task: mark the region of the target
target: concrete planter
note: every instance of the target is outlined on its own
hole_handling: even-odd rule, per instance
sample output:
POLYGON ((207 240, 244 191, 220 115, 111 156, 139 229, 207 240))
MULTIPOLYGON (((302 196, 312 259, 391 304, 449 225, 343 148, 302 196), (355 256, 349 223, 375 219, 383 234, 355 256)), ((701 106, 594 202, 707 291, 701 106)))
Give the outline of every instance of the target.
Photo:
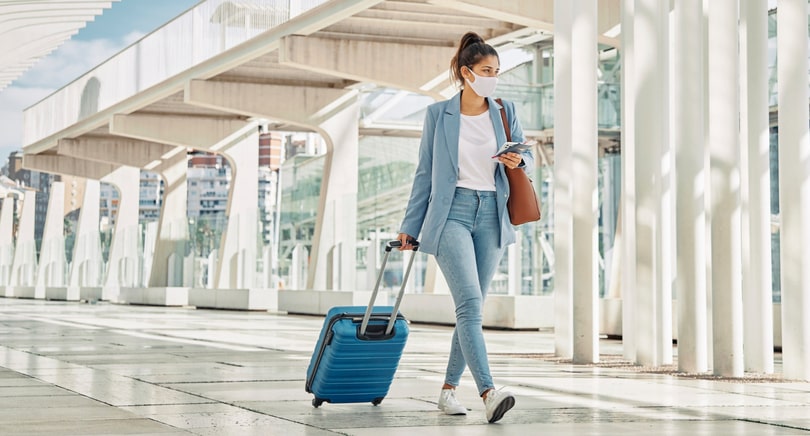
POLYGON ((49 300, 60 301, 79 301, 80 297, 80 289, 77 287, 47 287, 45 290, 45 299, 49 300))
POLYGON ((79 294, 79 299, 83 301, 94 302, 102 300, 103 292, 103 288, 99 287, 81 287, 79 294))
POLYGON ((46 287, 15 287, 13 292, 13 296, 17 298, 28 299, 41 299, 45 298, 46 287))
POLYGON ((141 305, 164 306, 188 306, 188 300, 189 288, 183 287, 155 287, 153 288, 122 288, 118 298, 118 302, 126 304, 141 305))
MULTIPOLYGON (((325 315, 330 308, 334 306, 367 306, 372 293, 371 291, 328 291, 306 290, 280 290, 278 293, 278 310, 294 314, 325 315)), ((389 295, 389 291, 380 291, 377 296, 376 305, 390 305, 389 295)))
MULTIPOLYGON (((524 296, 492 295, 487 297, 484 307, 483 322, 484 327, 491 328, 516 329, 536 329, 553 327, 553 298, 549 296, 524 296)), ((401 311, 410 321, 455 325, 455 308, 451 294, 407 294, 401 306, 401 311)))
POLYGON ((278 290, 272 289, 216 289, 194 288, 189 291, 188 298, 188 304, 195 307, 200 308, 259 311, 278 310, 278 290))

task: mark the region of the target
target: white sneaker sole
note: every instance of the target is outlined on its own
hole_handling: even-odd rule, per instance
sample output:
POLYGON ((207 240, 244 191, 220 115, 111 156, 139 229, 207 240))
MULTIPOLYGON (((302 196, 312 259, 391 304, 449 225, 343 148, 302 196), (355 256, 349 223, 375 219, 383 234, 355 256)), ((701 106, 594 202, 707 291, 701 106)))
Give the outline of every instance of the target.
POLYGON ((447 415, 456 416, 460 416, 468 414, 466 409, 460 410, 462 409, 453 410, 443 409, 439 409, 441 410, 447 415))
POLYGON ((504 398, 504 400, 500 402, 494 411, 492 416, 488 420, 489 423, 494 423, 501 419, 507 411, 514 407, 515 403, 515 398, 511 396, 504 398))

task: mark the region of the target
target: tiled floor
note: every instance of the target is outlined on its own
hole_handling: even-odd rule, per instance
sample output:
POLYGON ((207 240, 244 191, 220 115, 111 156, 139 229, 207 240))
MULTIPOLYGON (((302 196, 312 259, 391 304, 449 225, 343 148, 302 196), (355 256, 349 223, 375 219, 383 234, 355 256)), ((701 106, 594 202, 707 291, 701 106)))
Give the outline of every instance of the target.
MULTIPOLYGON (((323 319, 277 314, 52 302, 0 298, 0 435, 357 435, 361 436, 502 435, 723 435, 781 435, 804 434, 810 430, 810 383, 763 382, 739 383, 656 374, 618 365, 579 366, 552 360, 553 338, 550 332, 486 331, 495 383, 509 386, 517 396, 517 405, 498 424, 487 424, 471 378, 467 375, 458 391, 461 401, 472 410, 466 417, 445 416, 436 410, 436 400, 443 373, 451 328, 413 324, 406 351, 388 397, 378 408, 368 404, 325 404, 317 410, 311 406, 311 395, 303 391, 306 368, 323 319)), ((619 343, 603 339, 601 346, 604 354, 619 354, 619 343)))

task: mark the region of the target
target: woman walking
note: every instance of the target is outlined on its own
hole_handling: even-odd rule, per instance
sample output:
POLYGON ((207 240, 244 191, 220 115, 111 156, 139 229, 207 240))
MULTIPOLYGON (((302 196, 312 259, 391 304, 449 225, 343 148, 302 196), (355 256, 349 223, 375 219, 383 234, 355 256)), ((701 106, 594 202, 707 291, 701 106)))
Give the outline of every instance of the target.
POLYGON ((455 306, 456 321, 445 378, 438 402, 438 408, 450 415, 466 415, 467 409, 456 400, 455 392, 465 368, 469 367, 485 406, 487 419, 490 424, 501 419, 515 404, 514 395, 504 389, 496 390, 491 376, 482 327, 483 301, 506 246, 515 242, 515 233, 506 208, 509 188, 504 169, 521 167, 530 171, 534 162, 531 152, 509 153, 493 158, 498 149, 507 139, 500 111, 505 110, 513 141, 522 143, 525 139, 512 102, 497 101, 491 97, 497 85, 500 68, 498 52, 477 34, 470 32, 463 36, 451 64, 451 77, 463 89, 451 99, 429 105, 425 119, 413 187, 398 238, 402 244, 400 250, 412 249, 410 242, 420 235, 420 250, 434 256, 449 285, 455 306))

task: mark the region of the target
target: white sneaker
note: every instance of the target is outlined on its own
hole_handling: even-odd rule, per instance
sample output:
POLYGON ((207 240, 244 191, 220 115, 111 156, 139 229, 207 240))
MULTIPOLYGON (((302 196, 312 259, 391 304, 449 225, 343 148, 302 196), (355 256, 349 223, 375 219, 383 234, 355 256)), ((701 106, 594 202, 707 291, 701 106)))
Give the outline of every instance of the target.
POLYGON ((448 415, 466 415, 467 409, 459 403, 455 396, 455 389, 442 389, 438 403, 438 408, 448 415))
POLYGON ((504 390, 493 390, 488 393, 484 402, 486 410, 486 416, 489 423, 493 423, 501 419, 507 411, 509 411, 515 404, 515 398, 511 392, 504 390))

